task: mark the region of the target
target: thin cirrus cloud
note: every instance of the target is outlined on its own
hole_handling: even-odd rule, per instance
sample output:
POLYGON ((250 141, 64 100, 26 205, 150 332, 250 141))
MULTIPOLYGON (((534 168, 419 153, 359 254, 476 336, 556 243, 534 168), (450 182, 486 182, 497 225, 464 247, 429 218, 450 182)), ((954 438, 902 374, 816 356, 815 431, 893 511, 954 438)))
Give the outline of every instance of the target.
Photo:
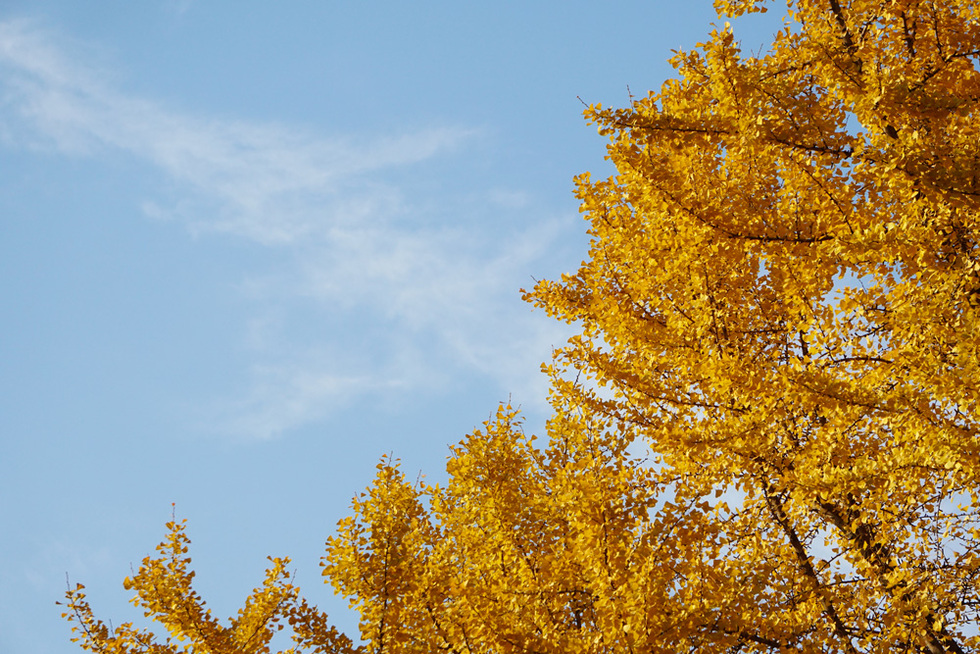
POLYGON ((332 343, 302 343, 302 339, 281 338, 280 333, 289 330, 289 320, 273 313, 253 322, 252 338, 259 361, 253 368, 253 386, 248 394, 223 408, 233 432, 264 436, 280 434, 318 419, 339 404, 361 395, 402 394, 449 387, 460 373, 477 375, 494 380, 501 393, 492 402, 510 396, 527 409, 544 409, 548 383, 537 367, 569 334, 568 328, 531 311, 518 298, 518 287, 528 285, 527 272, 543 261, 550 248, 562 241, 560 221, 544 221, 507 240, 513 247, 484 256, 479 252, 481 233, 465 236, 450 230, 406 234, 391 229, 339 235, 331 242, 297 257, 298 267, 271 280, 250 280, 246 294, 271 301, 295 298, 316 307, 335 307, 348 314, 360 316, 360 342, 352 343, 348 336, 332 343))
MULTIPOLYGON (((295 128, 238 121, 208 119, 171 112, 153 102, 121 93, 103 81, 112 77, 111 72, 82 65, 53 45, 54 37, 29 20, 0 21, 0 66, 3 72, 5 136, 24 139, 30 147, 51 147, 72 154, 90 154, 101 147, 122 150, 154 166, 171 178, 217 204, 219 217, 182 216, 195 228, 230 232, 266 244, 287 242, 307 235, 324 213, 318 204, 347 189, 363 184, 367 175, 387 169, 417 163, 461 146, 474 132, 458 128, 437 128, 369 142, 354 142, 349 139, 324 139, 295 128)), ((148 208, 160 214, 160 208, 150 204, 148 208)))
POLYGON ((564 330, 531 313, 515 297, 543 261, 561 250, 563 220, 512 220, 494 225, 495 214, 518 216, 526 210, 519 191, 491 187, 430 198, 394 180, 398 173, 468 148, 480 132, 456 127, 428 129, 386 138, 329 138, 294 127, 187 115, 117 89, 112 71, 95 66, 54 44, 63 43, 33 21, 0 21, 0 136, 8 147, 51 150, 73 156, 98 157, 105 152, 123 152, 147 165, 177 191, 176 202, 144 201, 145 213, 178 221, 193 233, 231 236, 289 253, 275 273, 244 271, 240 290, 252 303, 254 318, 242 328, 241 342, 251 351, 250 386, 233 397, 214 402, 209 421, 222 423, 224 431, 261 437, 275 436, 322 418, 330 409, 367 394, 445 385, 454 374, 477 374, 495 380, 504 390, 543 396, 543 384, 536 366, 563 337, 564 330), (311 337, 296 321, 326 308, 345 316, 347 328, 311 337), (490 216, 490 221, 453 221, 431 207, 449 205, 455 211, 490 216), (365 330, 375 337, 364 343, 365 330))

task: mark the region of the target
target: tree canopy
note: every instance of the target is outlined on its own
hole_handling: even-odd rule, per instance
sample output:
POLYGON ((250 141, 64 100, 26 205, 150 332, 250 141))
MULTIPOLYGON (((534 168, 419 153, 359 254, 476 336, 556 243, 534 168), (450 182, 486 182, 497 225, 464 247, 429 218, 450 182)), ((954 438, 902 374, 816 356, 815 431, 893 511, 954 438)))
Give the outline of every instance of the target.
MULTIPOLYGON (((168 539, 129 581, 139 605, 177 640, 124 625, 112 631, 93 616, 80 587, 69 591, 66 609, 80 644, 93 652, 267 652, 273 631, 288 625, 300 652, 676 652, 680 651, 963 652, 980 650, 980 436, 977 431, 980 393, 980 5, 973 0, 797 0, 767 53, 744 54, 727 23, 694 50, 675 54, 676 78, 622 109, 589 106, 585 116, 605 135, 616 174, 606 180, 578 177, 576 190, 592 236, 589 256, 576 273, 536 285, 525 299, 579 330, 545 368, 551 377, 554 412, 541 441, 523 433, 519 414, 508 406, 452 449, 445 486, 407 482, 394 460, 382 459, 376 478, 328 543, 322 574, 361 611, 361 646, 346 639, 291 586, 283 560, 274 559, 266 580, 227 627, 213 619, 193 590, 183 523, 171 522, 168 539)), ((766 9, 762 2, 717 0, 721 16, 766 9)))

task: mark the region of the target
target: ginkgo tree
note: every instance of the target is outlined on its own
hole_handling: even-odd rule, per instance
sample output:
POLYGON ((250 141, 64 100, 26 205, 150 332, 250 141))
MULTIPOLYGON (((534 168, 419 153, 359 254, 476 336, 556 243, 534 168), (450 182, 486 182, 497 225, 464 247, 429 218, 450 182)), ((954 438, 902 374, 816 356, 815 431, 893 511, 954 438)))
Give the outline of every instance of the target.
MULTIPOLYGON (((973 0, 796 0, 767 53, 744 54, 727 23, 696 48, 671 59, 678 77, 620 110, 591 105, 585 114, 607 138, 616 174, 602 181, 580 176, 576 187, 592 238, 589 257, 577 272, 526 291, 526 300, 580 330, 547 366, 554 414, 541 441, 523 433, 519 415, 508 406, 452 449, 445 486, 408 483, 394 460, 383 459, 375 480, 328 542, 322 572, 361 614, 359 646, 330 628, 325 616, 301 600, 280 559, 228 627, 212 619, 192 589, 183 525, 174 521, 157 559, 150 557, 128 583, 141 607, 184 644, 124 625, 111 631, 93 616, 80 587, 69 591, 66 611, 82 647, 98 652, 265 652, 278 625, 289 625, 299 652, 676 652, 680 651, 967 652, 980 650, 980 405, 980 5, 973 0)), ((767 9, 759 1, 718 0, 722 17, 767 9)))

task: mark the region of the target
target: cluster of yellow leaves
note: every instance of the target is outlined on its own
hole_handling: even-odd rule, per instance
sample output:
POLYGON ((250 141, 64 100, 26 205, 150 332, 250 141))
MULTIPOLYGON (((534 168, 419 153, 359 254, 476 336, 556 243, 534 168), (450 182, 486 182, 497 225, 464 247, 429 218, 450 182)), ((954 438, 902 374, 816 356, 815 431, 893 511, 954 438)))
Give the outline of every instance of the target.
POLYGON ((645 632, 664 622, 663 609, 675 604, 663 579, 674 575, 660 563, 679 559, 674 535, 691 529, 680 519, 686 507, 666 508, 652 519, 658 485, 652 469, 627 452, 629 442, 602 420, 570 412, 549 422, 550 443, 542 449, 523 433, 515 410, 503 406, 494 418, 455 447, 448 466, 449 479, 445 486, 407 483, 397 466, 385 460, 371 489, 354 503, 354 516, 341 523, 338 536, 329 543, 324 573, 363 615, 362 634, 374 652, 570 652, 615 651, 643 644, 645 632))
MULTIPOLYGON (((582 325, 583 334, 561 352, 551 370, 559 393, 591 411, 633 426, 691 494, 736 487, 745 497, 741 511, 723 530, 752 512, 762 547, 727 546, 724 567, 747 568, 709 585, 714 601, 740 603, 743 623, 770 647, 812 647, 825 651, 964 651, 978 645, 976 630, 962 631, 977 618, 978 419, 980 270, 980 6, 974 0, 828 0, 790 2, 789 19, 766 56, 744 57, 727 25, 694 51, 673 58, 679 77, 624 110, 589 108, 588 115, 610 139, 609 154, 618 174, 607 180, 578 179, 578 192, 593 235, 590 257, 576 274, 538 285, 527 297, 559 319, 582 325), (593 379, 599 391, 564 381, 581 374, 593 379), (766 573, 754 581, 747 577, 753 565, 766 573), (804 597, 820 597, 808 610, 804 597)), ((720 7, 736 14, 754 4, 727 2, 720 7)))
MULTIPOLYGON (((578 179, 578 194, 592 234, 591 254, 577 273, 535 286, 526 299, 581 329, 548 367, 555 414, 542 444, 525 435, 509 406, 454 448, 445 487, 408 483, 394 461, 383 459, 374 482, 327 545, 323 575, 361 611, 361 636, 370 652, 545 653, 780 651, 843 652, 963 652, 980 650, 980 367, 980 5, 974 0, 796 0, 767 55, 743 56, 729 26, 672 60, 679 77, 621 110, 590 107, 586 114, 607 138, 617 174, 607 180, 578 179)), ((263 651, 270 629, 283 620, 317 652, 349 648, 314 610, 301 604, 279 561, 230 629, 216 626, 190 588, 181 530, 174 524, 167 557, 147 561, 131 583, 140 604, 172 633, 211 653, 263 651)), ((88 649, 107 652, 173 652, 124 624, 112 634, 93 619, 79 590, 68 605, 88 649)), ((717 0, 717 10, 732 16, 766 8, 756 0, 717 0)))
POLYGON ((295 646, 284 654, 307 652, 311 654, 353 654, 357 651, 348 638, 329 625, 325 616, 299 597, 297 588, 289 582, 290 574, 286 569, 290 559, 269 558, 272 564, 261 587, 256 588, 235 617, 224 627, 212 614, 192 587, 194 572, 190 570, 189 540, 184 531, 184 523, 173 520, 167 524, 168 536, 157 548, 158 557, 146 557, 136 574, 124 582, 125 588, 137 592, 131 603, 144 611, 144 616, 165 627, 169 635, 161 641, 151 631, 136 628, 129 621, 112 630, 94 616, 81 583, 67 591, 63 617, 72 622, 73 640, 89 651, 104 654, 267 654, 274 635, 288 626, 295 646))

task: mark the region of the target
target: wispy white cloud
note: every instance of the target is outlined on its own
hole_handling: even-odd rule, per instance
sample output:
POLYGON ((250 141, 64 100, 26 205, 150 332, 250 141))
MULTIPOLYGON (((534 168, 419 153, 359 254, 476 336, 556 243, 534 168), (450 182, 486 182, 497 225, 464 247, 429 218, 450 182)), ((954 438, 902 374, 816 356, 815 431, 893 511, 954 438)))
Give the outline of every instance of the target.
POLYGON ((569 329, 533 312, 518 299, 518 288, 532 284, 527 272, 544 260, 561 236, 560 223, 554 220, 508 235, 491 252, 480 251, 487 234, 478 231, 432 230, 410 233, 397 230, 356 230, 336 235, 330 242, 299 252, 292 269, 278 271, 273 278, 250 278, 246 292, 262 305, 289 303, 326 308, 356 318, 358 336, 349 335, 343 344, 326 347, 287 336, 292 320, 273 310, 249 324, 248 335, 257 357, 268 362, 252 369, 256 382, 250 395, 225 411, 240 417, 234 430, 274 435, 316 420, 352 396, 369 395, 375 398, 428 390, 446 390, 462 370, 496 380, 502 393, 490 401, 503 400, 510 394, 527 408, 544 408, 548 382, 538 371, 538 364, 569 336, 569 329))
MULTIPOLYGON (((323 210, 337 194, 370 185, 370 174, 386 169, 413 164, 459 147, 474 133, 468 129, 441 127, 376 139, 328 138, 295 127, 198 117, 169 110, 153 101, 127 95, 105 82, 115 76, 111 71, 86 65, 54 45, 55 37, 29 20, 0 22, 0 65, 7 132, 30 140, 30 144, 82 155, 103 147, 122 150, 159 168, 171 178, 218 204, 219 217, 184 216, 195 228, 227 231, 265 243, 288 242, 322 226, 324 218, 343 218, 344 202, 332 212, 323 210), (15 117, 20 125, 9 124, 15 117)), ((156 205, 147 205, 158 214, 167 210, 156 205)))
POLYGON ((189 11, 194 3, 194 0, 165 0, 164 4, 164 8, 178 16, 182 16, 189 11))
POLYGON ((307 357, 301 362, 283 362, 273 365, 257 365, 251 371, 251 387, 242 397, 223 401, 209 407, 207 416, 209 425, 202 428, 207 431, 218 431, 234 435, 261 439, 278 437, 292 429, 300 427, 322 418, 343 404, 360 395, 382 392, 398 384, 393 380, 383 380, 373 370, 358 376, 346 376, 334 372, 330 364, 318 366, 307 357))
POLYGON ((76 156, 98 156, 106 152, 123 152, 159 171, 179 192, 176 203, 147 198, 142 208, 148 215, 180 220, 191 232, 229 234, 288 252, 287 267, 263 276, 248 271, 242 287, 255 304, 256 319, 242 329, 243 343, 253 351, 252 388, 241 398, 221 404, 229 430, 271 436, 321 418, 328 409, 365 394, 440 383, 440 368, 488 375, 514 391, 542 391, 536 364, 562 339, 563 330, 533 315, 516 299, 518 287, 529 284, 529 270, 555 250, 562 237, 558 222, 533 222, 519 229, 494 222, 495 213, 514 216, 528 211, 525 191, 490 187, 457 195, 456 208, 488 215, 488 224, 448 225, 425 208, 444 200, 415 197, 416 192, 391 180, 391 173, 469 148, 480 131, 450 125, 383 137, 326 137, 307 128, 190 115, 120 90, 115 73, 63 49, 65 41, 30 21, 0 21, 0 124, 7 146, 41 148, 76 156), (296 336, 291 314, 323 306, 351 317, 354 332, 374 324, 377 341, 357 344, 357 334, 337 332, 314 338, 296 336), (270 322, 268 313, 285 302, 293 308, 270 322), (326 350, 345 352, 343 357, 321 356, 326 350))

